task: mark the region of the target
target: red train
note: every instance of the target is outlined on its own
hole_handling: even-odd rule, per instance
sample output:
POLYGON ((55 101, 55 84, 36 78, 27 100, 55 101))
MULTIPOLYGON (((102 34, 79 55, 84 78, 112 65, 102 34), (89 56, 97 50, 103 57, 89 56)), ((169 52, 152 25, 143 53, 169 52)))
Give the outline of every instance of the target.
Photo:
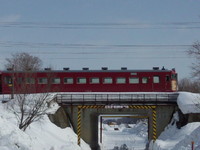
POLYGON ((8 70, 9 71, 2 71, 0 74, 0 91, 2 94, 21 93, 31 93, 54 92, 172 92, 177 91, 177 74, 174 69, 170 70, 155 68, 155 67, 151 70, 127 70, 127 68, 121 68, 121 70, 109 70, 105 67, 100 70, 90 70, 87 68, 83 68, 83 70, 70 70, 69 68, 65 68, 61 71, 54 71, 50 69, 46 69, 43 71, 30 71, 24 72, 8 70))

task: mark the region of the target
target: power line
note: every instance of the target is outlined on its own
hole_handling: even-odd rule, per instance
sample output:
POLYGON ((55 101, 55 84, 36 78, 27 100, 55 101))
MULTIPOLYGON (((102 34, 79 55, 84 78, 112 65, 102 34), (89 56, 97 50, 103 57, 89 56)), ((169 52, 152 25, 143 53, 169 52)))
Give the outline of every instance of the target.
POLYGON ((4 27, 8 28, 12 27, 25 28, 41 28, 56 29, 54 28, 61 29, 200 29, 200 22, 169 22, 151 23, 127 23, 107 22, 97 23, 91 22, 79 23, 75 23, 63 22, 65 23, 58 22, 52 23, 54 22, 0 22, 0 27, 4 27))
POLYGON ((40 43, 26 42, 22 42, 4 41, 0 41, 0 47, 21 47, 38 48, 68 48, 73 49, 71 48, 81 49, 86 48, 91 49, 119 49, 126 48, 124 49, 147 48, 168 48, 179 49, 183 49, 191 47, 193 45, 181 44, 167 44, 163 45, 159 44, 139 44, 79 44, 81 43, 72 44, 54 43, 40 43))
POLYGON ((181 56, 183 57, 179 56, 176 57, 172 56, 168 56, 164 57, 166 56, 162 57, 164 56, 158 57, 159 56, 155 57, 156 56, 152 57, 101 57, 103 58, 95 57, 57 57, 49 58, 47 59, 60 60, 62 59, 69 60, 71 59, 74 60, 72 59, 77 60, 75 59, 80 60, 90 60, 92 59, 97 60, 95 59, 99 60, 103 60, 107 59, 111 60, 122 59, 130 59, 134 60, 139 59, 191 59, 191 57, 189 57, 181 56))

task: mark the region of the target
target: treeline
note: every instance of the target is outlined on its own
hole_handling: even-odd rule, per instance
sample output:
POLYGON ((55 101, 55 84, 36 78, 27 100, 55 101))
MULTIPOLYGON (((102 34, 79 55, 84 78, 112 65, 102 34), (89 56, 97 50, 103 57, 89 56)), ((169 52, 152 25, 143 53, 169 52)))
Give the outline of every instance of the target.
POLYGON ((196 93, 200 93, 200 42, 198 41, 194 43, 191 48, 187 51, 186 51, 188 55, 193 57, 194 59, 194 63, 192 63, 191 70, 191 75, 193 75, 189 78, 185 78, 180 80, 178 84, 179 88, 179 91, 184 91, 196 93))
POLYGON ((194 80, 187 78, 183 78, 185 79, 181 79, 178 84, 179 90, 179 91, 183 91, 196 93, 200 93, 200 81, 198 79, 194 80))

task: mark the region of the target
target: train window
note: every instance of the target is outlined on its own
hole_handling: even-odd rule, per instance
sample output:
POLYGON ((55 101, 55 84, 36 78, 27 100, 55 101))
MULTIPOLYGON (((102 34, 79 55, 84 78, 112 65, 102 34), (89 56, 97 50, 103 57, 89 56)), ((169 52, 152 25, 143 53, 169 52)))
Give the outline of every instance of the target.
POLYGON ((53 78, 52 80, 52 84, 60 84, 61 81, 60 78, 53 78))
POLYGON ((35 84, 35 79, 33 78, 26 78, 26 84, 35 84))
POLYGON ((86 78, 82 77, 78 78, 77 79, 77 83, 80 84, 85 84, 86 82, 86 78))
POLYGON ((139 82, 139 78, 137 77, 133 77, 129 78, 129 83, 132 84, 138 84, 139 82))
POLYGON ((110 77, 105 77, 107 78, 103 78, 103 83, 105 84, 109 84, 113 83, 113 79, 110 77))
POLYGON ((47 78, 38 78, 38 83, 41 84, 47 84, 48 82, 47 78))
POLYGON ((172 79, 176 79, 175 80, 177 79, 177 74, 172 74, 172 79))
POLYGON ((120 77, 118 77, 116 81, 117 84, 125 84, 126 82, 126 78, 120 77))
POLYGON ((8 84, 12 84, 12 78, 10 76, 6 76, 4 79, 5 83, 8 84))
POLYGON ((90 83, 95 84, 96 84, 100 83, 100 79, 96 77, 92 78, 90 78, 90 83))
POLYGON ((137 73, 136 72, 132 72, 131 75, 137 75, 137 73))
POLYGON ((153 76, 153 83, 160 83, 160 77, 158 76, 153 76))
POLYGON ((147 82, 148 84, 148 77, 143 77, 142 79, 142 83, 146 84, 147 82))
POLYGON ((64 84, 73 84, 74 81, 73 78, 69 77, 71 78, 65 77, 64 80, 64 84))

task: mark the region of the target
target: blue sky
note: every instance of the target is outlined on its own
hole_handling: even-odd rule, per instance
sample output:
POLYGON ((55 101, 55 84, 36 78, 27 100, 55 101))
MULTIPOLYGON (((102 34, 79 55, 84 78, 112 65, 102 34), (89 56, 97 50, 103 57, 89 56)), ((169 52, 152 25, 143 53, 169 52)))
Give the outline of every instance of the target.
POLYGON ((92 69, 99 69, 106 66, 110 69, 119 69, 122 67, 127 67, 130 69, 150 69, 154 66, 164 67, 169 69, 176 68, 180 78, 189 77, 191 71, 190 67, 195 59, 188 57, 185 51, 189 49, 192 44, 200 39, 200 0, 61 0, 57 1, 53 0, 0 0, 0 49, 1 53, 0 58, 0 69, 4 69, 5 58, 9 57, 16 52, 27 52, 39 57, 43 60, 44 67, 51 67, 55 69, 61 69, 64 67, 69 67, 72 69, 80 69, 83 67, 88 67, 92 69))

